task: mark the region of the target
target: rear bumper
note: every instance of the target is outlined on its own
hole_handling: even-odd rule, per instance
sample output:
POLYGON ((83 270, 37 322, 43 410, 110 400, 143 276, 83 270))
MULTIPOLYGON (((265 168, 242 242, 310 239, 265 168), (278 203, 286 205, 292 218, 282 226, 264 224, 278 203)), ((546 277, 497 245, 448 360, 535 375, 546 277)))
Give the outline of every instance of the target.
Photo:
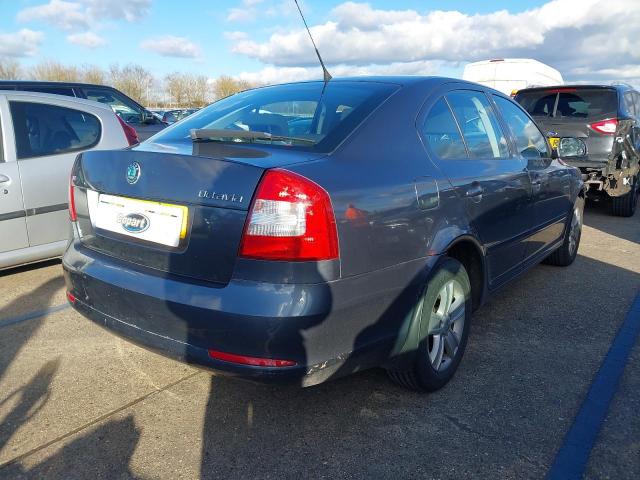
POLYGON ((430 266, 438 260, 435 256, 359 277, 314 284, 275 284, 234 279, 224 286, 193 282, 136 267, 87 249, 77 242, 72 242, 65 253, 63 263, 67 288, 76 298, 74 308, 89 319, 118 335, 149 349, 181 361, 223 373, 259 381, 298 383, 306 386, 384 362, 398 353, 408 332, 411 302, 406 300, 416 298, 430 266), (245 356, 295 361, 297 365, 289 367, 256 367, 212 359, 208 354, 209 349, 245 356))

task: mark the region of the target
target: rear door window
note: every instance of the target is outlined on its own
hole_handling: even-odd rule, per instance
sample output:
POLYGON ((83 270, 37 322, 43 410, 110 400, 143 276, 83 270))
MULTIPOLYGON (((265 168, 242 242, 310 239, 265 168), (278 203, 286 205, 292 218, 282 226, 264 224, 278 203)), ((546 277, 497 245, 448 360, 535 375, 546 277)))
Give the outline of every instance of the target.
POLYGON ((546 90, 538 90, 527 92, 519 92, 515 98, 531 116, 577 119, 590 119, 615 117, 617 115, 618 101, 615 89, 593 88, 559 88, 546 90))
POLYGON ((432 152, 438 157, 442 159, 458 159, 467 158, 467 154, 463 140, 452 113, 446 101, 442 98, 435 103, 429 112, 422 127, 421 132, 426 143, 432 152))
POLYGON ((479 91, 452 91, 446 95, 447 100, 452 109, 465 141, 470 158, 481 159, 501 159, 509 157, 508 143, 489 102, 485 94, 479 91))
POLYGON ((98 118, 86 112, 60 106, 37 103, 10 101, 10 109, 14 127, 17 158, 22 159, 66 153, 91 148, 99 142, 101 134, 101 125, 98 118))
POLYGON ((515 140, 518 153, 525 158, 546 158, 550 157, 549 147, 543 135, 528 115, 518 106, 511 101, 499 96, 493 96, 494 100, 515 140))

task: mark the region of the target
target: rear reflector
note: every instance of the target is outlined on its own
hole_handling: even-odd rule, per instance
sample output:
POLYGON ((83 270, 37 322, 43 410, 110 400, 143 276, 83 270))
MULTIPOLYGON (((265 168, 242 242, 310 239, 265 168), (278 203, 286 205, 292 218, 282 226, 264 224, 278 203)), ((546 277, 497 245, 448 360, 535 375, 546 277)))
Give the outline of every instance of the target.
POLYGON ((136 129, 131 126, 122 120, 120 116, 116 114, 116 116, 123 130, 127 140, 130 146, 134 145, 139 143, 139 139, 136 129))
POLYGON ((267 367, 288 367, 295 366, 297 362, 286 360, 282 360, 266 358, 252 357, 211 350, 207 350, 209 355, 213 359, 233 363, 252 366, 267 367))
POLYGON ((75 176, 71 175, 70 177, 69 184, 68 204, 70 220, 73 222, 77 221, 77 216, 75 203, 75 199, 74 186, 75 176))
POLYGON ((76 302, 76 298, 71 292, 67 291, 66 294, 66 296, 68 300, 71 304, 75 304, 76 302))
POLYGON ((597 122, 596 122, 589 125, 589 127, 599 133, 611 135, 615 133, 617 128, 618 120, 616 119, 609 119, 597 122))
POLYGON ((266 172, 259 185, 249 213, 242 239, 239 253, 241 257, 256 259, 290 261, 313 261, 335 259, 339 256, 338 242, 335 218, 329 195, 323 188, 305 177, 283 169, 274 169, 266 172))

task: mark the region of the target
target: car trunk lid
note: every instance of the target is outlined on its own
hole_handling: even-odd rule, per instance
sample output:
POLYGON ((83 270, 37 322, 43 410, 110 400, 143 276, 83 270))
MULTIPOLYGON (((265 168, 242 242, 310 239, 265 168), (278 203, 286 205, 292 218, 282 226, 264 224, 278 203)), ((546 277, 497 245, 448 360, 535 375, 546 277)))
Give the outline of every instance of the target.
MULTIPOLYGON (((169 148, 152 150, 138 149, 115 151, 95 151, 84 153, 74 165, 75 186, 74 191, 79 235, 82 245, 99 252, 163 274, 175 274, 212 282, 227 283, 231 277, 252 196, 266 167, 286 163, 273 158, 278 156, 265 149, 237 148, 227 144, 225 157, 215 155, 216 148, 210 148, 211 156, 186 154, 184 149, 169 148), (265 167, 257 165, 259 158, 264 159, 265 167)), ((297 155, 298 162, 311 158, 297 155)), ((293 161, 293 157, 283 159, 293 161)))

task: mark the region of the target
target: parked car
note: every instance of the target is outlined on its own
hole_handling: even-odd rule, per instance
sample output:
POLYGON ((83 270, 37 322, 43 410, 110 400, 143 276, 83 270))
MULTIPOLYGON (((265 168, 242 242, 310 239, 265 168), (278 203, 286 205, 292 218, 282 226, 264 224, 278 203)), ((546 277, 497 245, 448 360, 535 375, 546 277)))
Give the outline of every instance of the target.
POLYGON ((511 59, 495 59, 476 62, 467 64, 464 69, 462 79, 469 81, 476 82, 489 87, 494 88, 508 95, 514 95, 518 90, 531 87, 541 86, 560 85, 564 83, 563 77, 559 71, 543 63, 533 59, 509 58, 511 59))
MULTIPOLYGON (((248 90, 216 102, 147 141, 126 151, 82 153, 72 168, 70 206, 74 236, 63 258, 68 297, 75 309, 96 323, 146 347, 199 366, 255 380, 300 382, 304 387, 373 366, 384 366, 398 383, 416 390, 438 390, 453 376, 465 349, 472 313, 495 290, 543 260, 563 266, 573 263, 581 237, 583 201, 580 172, 554 158, 545 138, 519 104, 495 90, 452 79, 409 77, 365 78, 297 83, 248 90), (315 113, 306 131, 291 136, 288 129, 298 112, 306 117, 311 104, 315 113)), ((560 144, 561 153, 584 149, 582 141, 568 138, 560 144)))
POLYGON ((632 216, 636 209, 640 166, 640 94, 630 86, 624 85, 605 86, 601 85, 573 85, 560 87, 527 89, 519 91, 515 98, 529 113, 549 138, 554 147, 562 136, 582 137, 586 145, 585 155, 571 159, 570 164, 580 169, 588 189, 587 196, 596 199, 611 197, 613 215, 627 217, 632 216))
POLYGON ((167 111, 163 114, 162 120, 167 124, 172 124, 196 112, 199 109, 180 109, 167 111))
POLYGON ((109 107, 92 101, 39 93, 0 90, 0 269, 59 256, 63 253, 69 234, 69 225, 67 205, 68 193, 68 179, 76 154, 90 150, 107 149, 118 149, 136 143, 135 130, 120 120, 109 107))
POLYGON ((109 105, 124 121, 135 128, 141 141, 145 140, 154 134, 166 127, 166 123, 157 118, 137 102, 118 90, 110 86, 68 82, 22 81, 0 81, 0 90, 11 90, 30 91, 63 95, 91 100, 109 105))

